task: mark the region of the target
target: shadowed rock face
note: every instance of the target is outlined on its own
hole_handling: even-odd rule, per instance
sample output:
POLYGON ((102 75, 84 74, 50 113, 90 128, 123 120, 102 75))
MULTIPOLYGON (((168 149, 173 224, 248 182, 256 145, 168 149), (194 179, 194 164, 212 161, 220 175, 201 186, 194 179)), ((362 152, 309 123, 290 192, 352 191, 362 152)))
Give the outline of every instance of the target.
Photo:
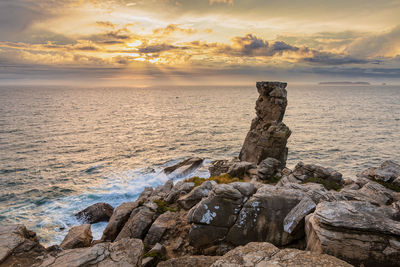
POLYGON ((285 166, 288 152, 286 145, 291 132, 287 126, 282 122, 285 112, 287 104, 287 98, 286 83, 276 82, 257 82, 257 89, 260 94, 256 102, 256 117, 252 122, 250 130, 247 135, 240 153, 239 160, 251 162, 258 164, 263 160, 269 157, 274 158, 280 161, 283 167, 285 166))

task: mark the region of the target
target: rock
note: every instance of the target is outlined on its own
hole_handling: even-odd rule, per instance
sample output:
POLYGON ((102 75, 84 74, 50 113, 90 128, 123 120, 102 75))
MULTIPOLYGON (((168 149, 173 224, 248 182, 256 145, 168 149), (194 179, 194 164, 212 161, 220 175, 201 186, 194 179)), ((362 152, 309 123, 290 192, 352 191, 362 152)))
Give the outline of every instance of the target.
POLYGON ((179 215, 178 213, 174 212, 167 211, 159 216, 154 222, 151 226, 143 242, 147 245, 154 245, 161 240, 162 237, 166 230, 173 227, 176 222, 179 215))
POLYGON ((122 229, 125 224, 128 220, 133 210, 134 209, 138 207, 139 203, 137 200, 136 202, 132 202, 124 203, 117 207, 113 213, 105 229, 101 238, 102 241, 114 241, 117 236, 122 229))
POLYGON ((307 249, 316 252, 329 254, 356 265, 371 266, 397 266, 400 261, 400 217, 398 211, 391 207, 387 206, 378 207, 368 202, 358 201, 336 201, 334 202, 322 202, 318 204, 314 213, 306 216, 307 249))
POLYGON ((382 163, 380 167, 374 168, 376 167, 370 168, 368 169, 359 174, 358 177, 365 178, 375 181, 379 181, 384 182, 391 183, 398 179, 400 176, 400 165, 392 161, 386 161, 382 163))
POLYGON ((286 83, 274 82, 256 82, 257 89, 260 95, 256 103, 256 114, 257 116, 252 122, 250 130, 247 135, 238 159, 258 164, 263 160, 269 157, 274 158, 280 161, 283 167, 285 167, 288 149, 286 148, 287 140, 292 132, 289 129, 282 121, 287 105, 287 100, 286 83))
POLYGON ((145 201, 152 202, 155 200, 162 200, 168 196, 174 186, 173 180, 169 180, 163 185, 161 185, 155 188, 152 192, 150 196, 146 198, 142 197, 142 202, 147 202, 145 201))
POLYGON ((85 225, 76 226, 72 227, 60 245, 61 249, 69 249, 76 248, 89 247, 91 244, 93 238, 91 230, 91 225, 89 224, 83 224, 85 225))
POLYGON ((229 176, 232 177, 244 178, 248 170, 256 168, 255 164, 250 162, 241 161, 233 164, 230 167, 228 171, 229 176))
POLYGON ((209 169, 210 177, 219 176, 228 172, 229 168, 236 162, 240 162, 239 161, 238 159, 235 159, 231 160, 220 160, 212 161, 211 164, 208 169, 209 169))
POLYGON ((40 245, 38 238, 34 232, 30 231, 23 225, 0 225, 0 266, 31 266, 39 261, 37 258, 45 253, 45 248, 40 245))
POLYGON ((160 243, 156 243, 153 247, 149 252, 150 253, 156 253, 161 255, 165 255, 166 253, 166 248, 162 245, 160 243))
POLYGON ((220 241, 224 240, 228 232, 229 228, 225 227, 220 227, 212 225, 193 224, 190 230, 189 235, 189 244, 196 248, 208 247, 213 245, 219 242, 220 241))
POLYGON ((168 167, 167 166, 164 170, 165 174, 170 175, 171 175, 177 178, 185 176, 190 173, 194 171, 196 169, 202 164, 204 159, 196 157, 194 157, 182 161, 172 166, 168 167))
POLYGON ((152 187, 145 187, 145 188, 139 196, 137 200, 135 201, 139 203, 143 203, 145 202, 150 198, 153 193, 153 191, 154 191, 152 187))
POLYGON ((304 218, 315 210, 316 204, 308 197, 304 197, 286 216, 283 222, 284 226, 284 231, 290 234, 293 233, 296 228, 296 227, 300 226, 304 227, 304 218))
POLYGON ((100 243, 92 247, 65 250, 55 255, 47 255, 47 257, 40 266, 45 267, 70 267, 93 266, 101 267, 112 266, 127 266, 137 267, 141 266, 142 258, 144 251, 144 247, 142 241, 138 239, 131 239, 125 238, 113 243, 100 243))
POLYGON ((145 237, 155 218, 155 212, 146 207, 139 207, 134 209, 131 214, 129 220, 125 224, 120 232, 114 241, 118 241, 124 238, 137 238, 142 239, 145 237))
MULTIPOLYGON (((287 245, 296 240, 304 237, 304 229, 299 229, 290 234, 284 231, 284 221, 289 212, 298 205, 305 195, 302 191, 280 187, 276 187, 265 184, 262 188, 258 189, 256 193, 245 203, 239 214, 238 218, 235 223, 230 229, 228 234, 226 240, 236 245, 243 245, 252 242, 270 242, 278 246, 282 246, 287 245)), ((226 221, 228 221, 228 216, 225 215, 226 221)))
POLYGON ((181 207, 187 210, 191 209, 194 206, 203 199, 203 198, 208 196, 211 190, 216 183, 215 181, 207 181, 205 182, 199 186, 193 189, 190 193, 179 198, 177 202, 181 207))
POLYGON ((143 258, 141 267, 151 267, 155 266, 155 265, 157 262, 157 258, 155 257, 145 257, 147 258, 143 258))
POLYGON ((183 182, 181 181, 176 184, 175 184, 171 190, 165 198, 165 202, 170 203, 176 202, 178 198, 182 195, 189 193, 194 187, 194 183, 190 182, 183 182))
POLYGON ((264 180, 268 180, 273 178, 279 174, 280 174, 281 168, 282 163, 278 160, 273 158, 265 158, 257 167, 257 175, 259 179, 264 180))
POLYGON ((175 258, 165 261, 161 262, 156 266, 159 267, 208 267, 220 258, 221 257, 215 256, 187 256, 185 257, 175 258))
POLYGON ((109 220, 113 213, 114 208, 110 205, 106 203, 96 203, 79 212, 75 215, 78 219, 90 224, 109 220))
POLYGON ((246 245, 237 247, 227 253, 211 265, 211 267, 251 267, 255 266, 260 267, 279 266, 302 267, 304 266, 317 267, 323 266, 328 267, 351 267, 351 265, 338 259, 328 255, 324 255, 293 249, 285 249, 281 250, 269 243, 264 242, 256 243, 253 242, 246 245))

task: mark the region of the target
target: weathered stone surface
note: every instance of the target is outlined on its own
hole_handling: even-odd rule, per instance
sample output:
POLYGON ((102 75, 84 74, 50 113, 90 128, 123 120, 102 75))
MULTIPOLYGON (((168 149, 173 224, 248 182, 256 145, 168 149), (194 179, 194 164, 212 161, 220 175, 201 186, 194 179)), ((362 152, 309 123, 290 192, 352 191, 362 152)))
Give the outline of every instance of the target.
POLYGON ((161 262, 156 266, 158 267, 208 267, 220 258, 219 256, 186 256, 188 257, 184 257, 176 258, 161 262))
POLYGON ((189 241, 191 246, 198 248, 209 246, 211 246, 216 243, 223 240, 226 236, 228 232, 228 228, 226 227, 220 227, 211 225, 193 224, 190 230, 189 235, 189 241))
POLYGON ((114 208, 110 205, 106 203, 96 203, 79 212, 75 215, 78 219, 90 224, 91 224, 104 221, 109 221, 109 220, 113 213, 114 208))
POLYGON ((219 184, 214 186, 211 192, 208 197, 204 199, 191 209, 188 216, 188 221, 193 223, 211 225, 219 227, 229 227, 233 225, 241 208, 242 202, 243 197, 240 191, 236 189, 230 184, 219 184))
POLYGON ((61 249, 69 249, 76 248, 89 247, 91 244, 93 238, 91 230, 91 225, 89 224, 83 224, 85 225, 76 226, 72 227, 60 245, 61 249))
POLYGON ((0 225, 0 266, 31 266, 38 261, 36 258, 44 253, 45 251, 44 247, 39 244, 38 238, 34 232, 27 230, 24 225, 0 225))
POLYGON ((125 238, 113 243, 101 243, 89 248, 81 248, 65 250, 55 255, 48 255, 40 266, 45 267, 73 267, 94 266, 98 267, 117 266, 137 267, 141 266, 142 256, 144 252, 144 247, 142 241, 138 239, 131 239, 125 238))
POLYGON ((185 182, 181 181, 177 183, 176 183, 168 194, 164 199, 167 203, 171 203, 176 202, 178 198, 182 195, 189 193, 194 187, 194 183, 190 182, 185 182))
POLYGON ((173 176, 177 178, 182 177, 192 172, 196 169, 202 164, 204 159, 196 157, 194 157, 182 161, 172 166, 164 168, 164 172, 168 175, 169 175, 173 176))
POLYGON ((254 163, 243 161, 239 162, 238 162, 231 165, 228 171, 229 176, 232 177, 244 178, 249 170, 252 169, 256 168, 256 166, 254 163))
POLYGON ((143 239, 147 233, 149 229, 155 218, 155 212, 146 207, 139 207, 134 209, 131 214, 129 220, 125 224, 120 232, 114 241, 118 241, 124 238, 138 238, 143 239))
POLYGON ((268 180, 279 174, 280 174, 281 166, 282 165, 280 161, 274 158, 265 158, 257 167, 257 175, 259 179, 264 180, 268 180))
POLYGON ((287 249, 281 250, 269 243, 263 242, 258 243, 250 243, 245 246, 240 246, 232 250, 227 253, 214 263, 210 267, 266 267, 279 266, 302 267, 307 266, 318 267, 322 266, 331 267, 351 267, 351 265, 338 259, 328 255, 324 255, 293 249, 287 249))
POLYGON ((117 236, 122 229, 125 224, 128 220, 133 210, 134 209, 138 207, 139 203, 138 201, 134 202, 130 202, 124 203, 117 207, 114 211, 105 229, 101 238, 102 241, 114 241, 117 236))
POLYGON ((179 214, 180 213, 167 211, 159 216, 154 222, 151 226, 143 242, 147 245, 154 245, 161 240, 162 237, 166 230, 173 227, 176 222, 179 215, 179 214))
POLYGON ((143 196, 142 201, 142 202, 146 202, 147 201, 151 202, 155 200, 162 200, 166 197, 168 196, 168 195, 171 191, 174 185, 173 180, 169 180, 163 185, 161 185, 155 188, 151 193, 149 197, 145 198, 143 196))
POLYGON ((256 85, 260 95, 256 103, 256 114, 257 116, 252 122, 250 130, 247 135, 240 153, 239 160, 251 162, 258 164, 263 160, 269 157, 274 158, 280 161, 283 167, 286 164, 287 152, 286 144, 291 132, 287 126, 282 121, 287 104, 287 100, 286 83, 276 82, 258 82, 256 85))
POLYGON ((238 159, 235 159, 231 160, 220 160, 212 161, 211 164, 208 169, 209 169, 210 177, 217 176, 227 173, 229 169, 235 162, 239 162, 239 160, 238 159))
POLYGON ((304 218, 315 210, 316 206, 315 202, 313 201, 308 197, 304 197, 286 216, 283 222, 284 226, 284 231, 290 234, 293 233, 296 228, 300 226, 300 227, 304 227, 304 218))
POLYGON ((372 180, 386 182, 393 182, 399 178, 400 176, 400 165, 392 161, 386 161, 382 163, 380 167, 373 167, 366 170, 362 172, 358 175, 359 177, 366 178, 372 180))
POLYGON ((307 249, 313 251, 320 253, 326 253, 347 261, 356 265, 373 266, 397 266, 400 261, 400 220, 398 212, 393 208, 389 206, 384 206, 378 207, 368 202, 356 201, 339 201, 335 202, 323 202, 317 205, 316 211, 306 217, 307 249))
POLYGON ((304 229, 299 229, 291 234, 284 232, 284 220, 291 210, 298 205, 305 195, 302 191, 280 187, 276 187, 268 185, 264 185, 263 187, 258 189, 256 193, 246 202, 241 210, 238 218, 235 223, 230 229, 228 234, 226 240, 236 245, 242 245, 255 241, 262 242, 267 241, 279 246, 287 245, 293 241, 304 236, 304 229))
POLYGON ((292 173, 292 174, 296 178, 301 181, 304 181, 308 179, 313 177, 315 178, 319 178, 333 182, 340 184, 338 185, 343 185, 344 181, 342 177, 342 174, 331 168, 326 168, 318 165, 312 164, 304 164, 303 162, 299 162, 295 167, 292 173))
POLYGON ((207 181, 205 182, 199 186, 193 189, 190 193, 179 198, 177 202, 181 207, 187 210, 191 209, 194 206, 203 199, 203 198, 208 196, 212 189, 216 184, 216 182, 214 181, 207 181))

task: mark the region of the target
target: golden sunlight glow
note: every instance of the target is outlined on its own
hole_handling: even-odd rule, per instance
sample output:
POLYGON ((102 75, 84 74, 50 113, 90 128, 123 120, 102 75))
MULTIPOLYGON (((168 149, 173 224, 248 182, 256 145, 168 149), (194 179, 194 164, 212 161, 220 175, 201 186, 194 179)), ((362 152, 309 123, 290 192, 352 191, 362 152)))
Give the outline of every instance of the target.
POLYGON ((136 40, 133 42, 127 43, 126 45, 130 47, 137 47, 143 44, 142 43, 140 40, 136 40))

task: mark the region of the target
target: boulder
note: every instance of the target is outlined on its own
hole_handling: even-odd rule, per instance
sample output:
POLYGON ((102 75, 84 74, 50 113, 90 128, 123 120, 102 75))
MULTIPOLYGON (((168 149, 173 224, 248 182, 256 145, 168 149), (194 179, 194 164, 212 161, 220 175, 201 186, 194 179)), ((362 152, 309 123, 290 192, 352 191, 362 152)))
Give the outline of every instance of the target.
POLYGON ((172 228, 176 222, 179 215, 179 214, 180 213, 167 211, 159 216, 154 222, 151 226, 143 242, 147 245, 154 245, 161 240, 162 237, 166 230, 172 228))
POLYGON ((181 181, 177 183, 176 183, 166 197, 164 198, 165 202, 169 203, 173 203, 177 201, 179 197, 188 193, 194 188, 194 183, 190 182, 185 182, 181 181))
POLYGON ((260 162, 260 163, 257 167, 257 173, 258 179, 265 180, 269 180, 280 174, 281 169, 281 165, 282 165, 280 161, 274 158, 267 158, 260 162))
POLYGON ((238 162, 231 165, 228 171, 229 176, 232 177, 244 178, 249 170, 252 169, 256 168, 256 166, 254 163, 242 161, 240 162, 238 162))
POLYGON ((177 178, 185 176, 192 172, 196 169, 202 164, 204 159, 196 157, 192 157, 182 161, 172 166, 167 167, 164 169, 164 173, 166 174, 177 178))
MULTIPOLYGON (((290 234, 284 231, 284 220, 291 210, 297 206, 306 195, 302 191, 267 185, 262 186, 264 187, 259 188, 255 194, 246 202, 241 210, 235 223, 230 229, 228 234, 226 240, 236 245, 243 245, 252 242, 264 242, 266 241, 278 246, 282 246, 287 245, 296 240, 304 237, 304 229, 297 227, 295 231, 290 234)), ((225 216, 227 221, 229 216, 225 216)))
POLYGON ((220 258, 219 256, 205 256, 199 255, 201 256, 187 256, 178 258, 174 258, 166 261, 161 262, 156 266, 159 267, 208 267, 220 258))
POLYGON ((136 238, 143 239, 147 233, 153 222, 155 218, 156 213, 148 208, 143 206, 137 208, 133 210, 128 221, 127 221, 118 235, 114 241, 118 241, 124 238, 136 238))
POLYGON ((91 230, 91 225, 89 224, 83 224, 85 225, 76 226, 72 227, 60 245, 61 249, 69 249, 76 248, 89 247, 91 244, 93 238, 91 230))
POLYGON ((99 267, 114 266, 141 267, 142 257, 144 251, 144 247, 142 241, 138 239, 133 239, 125 238, 113 243, 106 242, 97 244, 92 247, 84 248, 68 249, 54 255, 48 254, 40 266, 45 267, 70 267, 93 266, 99 267))
POLYGON ((134 202, 130 202, 124 203, 117 207, 113 213, 105 229, 101 238, 101 241, 114 241, 117 236, 122 229, 125 224, 128 220, 133 210, 138 207, 139 203, 138 201, 134 202))
POLYGON ((257 82, 256 86, 259 94, 260 94, 256 102, 256 117, 252 122, 250 129, 247 135, 238 159, 258 164, 263 160, 269 157, 274 158, 280 161, 283 167, 285 166, 288 151, 286 144, 291 132, 287 126, 282 122, 287 104, 287 100, 286 83, 276 82, 257 82))
POLYGON ((177 203, 183 208, 187 210, 191 209, 194 206, 203 199, 203 198, 208 196, 211 190, 216 183, 215 181, 205 181, 204 183, 199 186, 195 188, 189 193, 181 197, 177 200, 177 203))
POLYGON ((251 267, 255 266, 260 267, 278 266, 303 267, 303 266, 318 267, 322 266, 329 267, 350 267, 353 266, 332 256, 293 249, 285 249, 281 250, 269 243, 263 242, 257 243, 253 242, 244 246, 240 246, 230 251, 223 256, 211 265, 211 267, 251 267))
POLYGON ((380 167, 373 167, 366 170, 362 172, 357 176, 359 177, 366 178, 371 180, 389 183, 392 183, 397 180, 400 176, 400 165, 392 161, 384 161, 381 165, 380 167))
POLYGON ((333 202, 322 202, 318 204, 314 213, 307 216, 306 221, 307 249, 316 252, 329 254, 356 265, 371 266, 397 266, 400 261, 400 218, 398 210, 389 206, 378 206, 374 205, 369 202, 359 201, 337 201, 333 202))
POLYGON ((114 208, 110 205, 106 203, 96 203, 79 212, 75 215, 78 219, 90 224, 91 224, 104 221, 109 221, 109 220, 113 213, 114 208))
MULTIPOLYGON (((302 182, 313 181, 316 179, 320 179, 328 184, 332 184, 332 187, 337 186, 341 187, 344 183, 344 179, 342 178, 342 174, 331 168, 326 168, 318 165, 312 164, 304 164, 303 162, 299 162, 295 167, 291 175, 302 182)), ((326 188, 329 189, 331 188, 326 188)))
POLYGON ((39 240, 35 233, 29 230, 23 225, 0 225, 0 266, 31 266, 34 264, 40 262, 37 258, 45 253, 45 248, 39 244, 39 240))
POLYGON ((208 169, 210 174, 210 177, 217 176, 219 176, 228 172, 229 168, 235 163, 240 161, 238 159, 234 159, 232 160, 220 160, 212 161, 208 169))
POLYGON ((173 180, 169 180, 163 185, 161 185, 155 188, 147 198, 144 197, 144 195, 141 199, 141 203, 148 202, 152 202, 155 200, 162 200, 168 196, 174 186, 173 180))
POLYGON ((316 206, 315 202, 308 197, 304 197, 286 216, 283 222, 283 227, 284 231, 290 234, 294 232, 296 228, 300 227, 303 228, 304 226, 304 220, 307 215, 311 213, 315 210, 316 206))

